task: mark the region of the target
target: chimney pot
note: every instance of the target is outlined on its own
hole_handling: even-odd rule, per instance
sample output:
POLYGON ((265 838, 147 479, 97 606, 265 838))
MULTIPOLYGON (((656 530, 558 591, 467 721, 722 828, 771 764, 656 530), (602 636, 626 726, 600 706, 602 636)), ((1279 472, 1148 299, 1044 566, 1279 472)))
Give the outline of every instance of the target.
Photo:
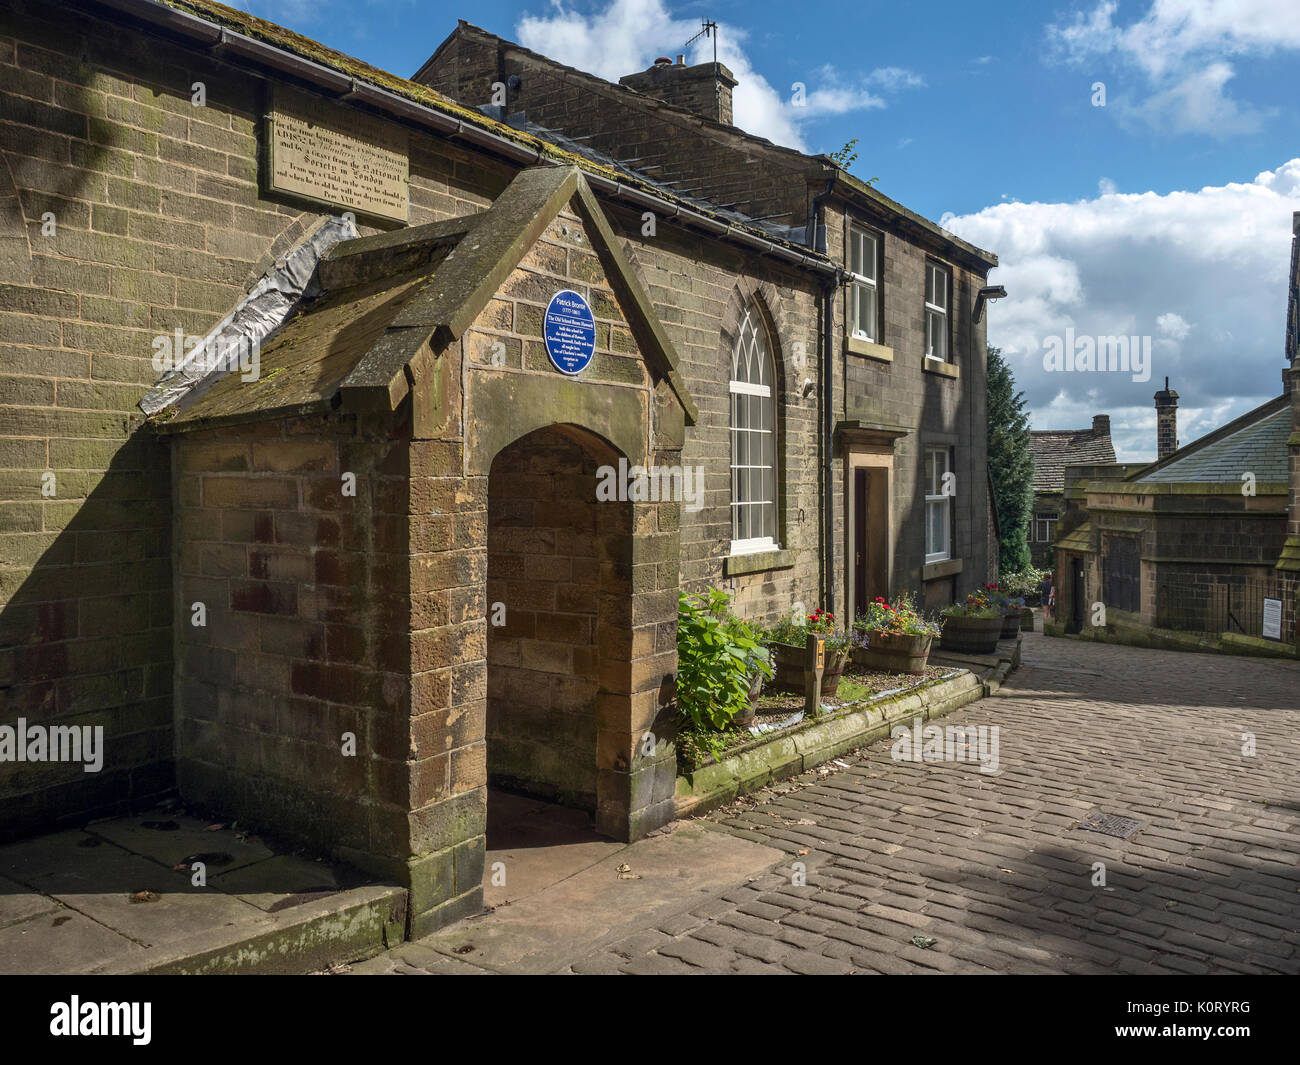
POLYGON ((678 55, 676 64, 667 57, 660 57, 646 70, 619 78, 620 84, 673 105, 684 108, 713 121, 728 125, 733 123, 733 90, 737 83, 733 74, 724 64, 712 62, 688 66, 683 53, 678 55))
POLYGON ((1108 436, 1110 432, 1110 418, 1108 414, 1094 415, 1093 422, 1093 429, 1094 433, 1103 433, 1108 436))
POLYGON ((1178 449, 1177 428, 1177 411, 1179 396, 1177 392, 1169 389, 1168 377, 1165 378, 1165 388, 1154 395, 1157 419, 1157 458, 1162 459, 1167 455, 1178 449))

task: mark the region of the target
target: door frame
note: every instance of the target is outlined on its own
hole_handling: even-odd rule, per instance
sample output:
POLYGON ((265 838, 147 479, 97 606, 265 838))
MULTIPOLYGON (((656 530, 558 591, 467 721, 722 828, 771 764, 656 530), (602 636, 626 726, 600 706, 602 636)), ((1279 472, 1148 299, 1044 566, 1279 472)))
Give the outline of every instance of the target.
POLYGON ((845 616, 851 621, 865 604, 856 603, 855 533, 858 520, 855 488, 857 471, 863 470, 867 477, 868 521, 875 517, 868 529, 868 594, 891 596, 895 545, 895 524, 893 519, 894 457, 891 441, 879 444, 851 444, 846 447, 844 459, 844 482, 845 616), (878 542, 883 530, 884 550, 873 552, 869 548, 878 542))

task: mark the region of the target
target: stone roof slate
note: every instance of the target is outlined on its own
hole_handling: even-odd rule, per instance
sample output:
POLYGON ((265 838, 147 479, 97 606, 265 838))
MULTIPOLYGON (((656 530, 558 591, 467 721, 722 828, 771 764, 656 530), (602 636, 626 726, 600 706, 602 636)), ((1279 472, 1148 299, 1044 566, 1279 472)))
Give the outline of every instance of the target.
POLYGON ((1030 435, 1030 447, 1035 466, 1033 487, 1037 493, 1064 491, 1064 471, 1066 466, 1078 464, 1100 465, 1116 463, 1116 457, 1109 430, 1090 429, 1032 431, 1030 435))
POLYGON ((1257 483, 1285 483, 1288 479, 1288 439, 1292 430, 1292 415, 1289 405, 1280 405, 1274 400, 1235 422, 1208 440, 1197 441, 1170 456, 1155 469, 1133 479, 1140 482, 1159 483, 1241 483, 1243 473, 1254 473, 1257 483))

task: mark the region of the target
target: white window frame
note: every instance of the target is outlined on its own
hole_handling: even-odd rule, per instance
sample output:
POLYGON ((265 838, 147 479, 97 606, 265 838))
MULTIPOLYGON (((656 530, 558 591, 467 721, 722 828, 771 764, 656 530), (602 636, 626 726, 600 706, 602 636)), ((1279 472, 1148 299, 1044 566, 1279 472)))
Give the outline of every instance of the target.
POLYGON ((946 561, 952 558, 951 502, 952 497, 943 491, 943 476, 951 470, 950 450, 947 446, 925 448, 923 475, 925 482, 925 504, 924 508, 926 563, 946 561), (942 525, 944 539, 941 550, 931 550, 930 535, 931 524, 930 515, 932 506, 942 506, 944 518, 942 525), (931 467, 931 457, 942 456, 942 466, 931 467))
POLYGON ((779 474, 779 440, 777 434, 777 417, 776 362, 766 328, 756 308, 750 303, 742 317, 732 355, 731 378, 729 382, 729 420, 731 493, 730 508, 731 534, 730 553, 734 556, 778 549, 780 481, 779 474), (737 486, 740 482, 736 471, 765 470, 771 468, 772 499, 768 500, 737 499, 737 486), (771 464, 750 461, 741 466, 737 461, 737 432, 771 436, 771 464), (768 425, 756 428, 738 425, 737 412, 744 408, 737 403, 737 397, 760 397, 770 401, 767 405, 771 419, 768 425), (763 535, 738 538, 740 512, 742 507, 759 508, 762 522, 771 531, 763 535), (759 381, 750 379, 757 373, 759 381))
POLYGON ((1035 542, 1044 543, 1051 543, 1054 538, 1055 527, 1059 519, 1059 513, 1045 512, 1040 515, 1035 515, 1035 542))
POLYGON ((951 323, 950 318, 951 296, 951 270, 944 264, 927 258, 924 301, 925 311, 925 359, 946 363, 951 362, 951 323), (932 320, 942 321, 943 352, 942 356, 933 353, 931 325, 932 320), (942 298, 942 303, 930 301, 931 279, 942 280, 943 292, 939 291, 937 282, 935 286, 935 295, 942 298))
POLYGON ((881 288, 879 280, 882 234, 865 226, 851 224, 849 228, 849 249, 848 260, 849 333, 852 338, 878 343, 881 315, 881 288), (864 329, 858 319, 859 307, 858 291, 861 287, 868 289, 874 294, 875 315, 869 329, 864 329), (867 258, 866 251, 870 245, 872 275, 867 275, 854 269, 854 260, 860 238, 863 244, 862 262, 865 266, 867 258))

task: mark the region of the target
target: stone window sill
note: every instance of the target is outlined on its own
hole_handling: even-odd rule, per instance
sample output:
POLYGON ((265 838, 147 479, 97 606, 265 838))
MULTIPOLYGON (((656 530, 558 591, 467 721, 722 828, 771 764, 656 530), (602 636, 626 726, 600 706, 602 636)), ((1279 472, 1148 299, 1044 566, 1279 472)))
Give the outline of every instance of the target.
POLYGON ((923 565, 922 580, 926 581, 951 576, 961 572, 963 568, 963 563, 961 559, 948 559, 923 565))
POLYGON ((724 560, 724 576, 731 577, 793 567, 795 563, 795 552, 786 548, 727 556, 724 560))
POLYGON ((959 377, 959 372, 956 366, 950 363, 941 361, 927 356, 924 360, 923 367, 923 371, 955 379, 959 377))
POLYGON ((844 347, 845 353, 864 357, 887 363, 892 363, 894 359, 893 348, 851 336, 846 336, 844 340, 844 347))

